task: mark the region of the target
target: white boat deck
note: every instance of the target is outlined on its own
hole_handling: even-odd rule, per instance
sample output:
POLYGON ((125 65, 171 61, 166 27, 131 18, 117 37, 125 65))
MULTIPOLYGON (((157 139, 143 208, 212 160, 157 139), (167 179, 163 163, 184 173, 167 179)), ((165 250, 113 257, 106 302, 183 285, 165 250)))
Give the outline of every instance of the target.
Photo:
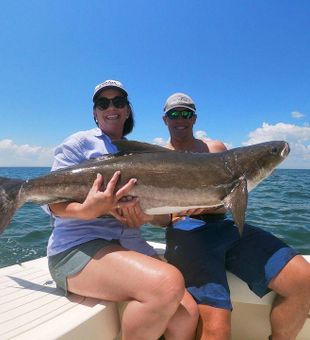
POLYGON ((65 339, 114 339, 118 333, 120 327, 117 307, 115 303, 109 302, 102 302, 95 299, 85 298, 74 294, 64 297, 62 291, 57 289, 48 272, 47 261, 46 257, 30 262, 1 269, 0 284, 0 339, 56 339, 60 338, 65 339), (91 336, 89 333, 89 328, 93 322, 94 326, 91 336))
MULTIPOLYGON (((0 269, 0 340, 13 339, 72 339, 76 340, 83 339, 94 340, 98 339, 109 340, 116 339, 120 331, 120 304, 83 297, 70 293, 67 298, 55 286, 48 271, 46 257, 32 261, 0 269)), ((273 297, 272 292, 264 298, 259 300, 242 281, 229 274, 229 278, 234 309, 232 320, 233 324, 233 339, 243 340, 266 339, 270 333, 268 322, 268 315, 273 297)), ((298 339, 310 340, 310 320, 309 318, 298 339)), ((154 244, 159 253, 163 252, 164 244, 154 244)))

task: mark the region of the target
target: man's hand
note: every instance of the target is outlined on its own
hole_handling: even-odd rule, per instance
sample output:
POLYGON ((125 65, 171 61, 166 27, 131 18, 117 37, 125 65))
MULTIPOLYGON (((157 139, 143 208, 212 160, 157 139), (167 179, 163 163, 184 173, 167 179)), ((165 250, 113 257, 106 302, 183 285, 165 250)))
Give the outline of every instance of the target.
POLYGON ((184 216, 199 215, 203 213, 207 213, 206 212, 207 209, 203 208, 197 208, 195 209, 191 209, 182 211, 176 214, 176 215, 180 216, 184 216))
POLYGON ((226 210, 225 208, 220 206, 221 207, 202 208, 191 209, 182 211, 175 214, 173 214, 172 220, 175 222, 184 216, 188 216, 204 214, 223 214, 227 211, 226 210))

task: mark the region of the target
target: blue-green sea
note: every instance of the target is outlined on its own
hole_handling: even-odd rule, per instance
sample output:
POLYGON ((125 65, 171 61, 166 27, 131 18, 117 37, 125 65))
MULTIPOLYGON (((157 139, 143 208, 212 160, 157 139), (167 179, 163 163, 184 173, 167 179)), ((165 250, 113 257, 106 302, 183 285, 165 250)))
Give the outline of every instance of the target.
MULTIPOLYGON (((310 170, 296 170, 278 169, 250 193, 247 214, 247 222, 263 228, 273 233, 303 254, 310 254, 310 170)), ((46 255, 46 244, 52 229, 49 216, 45 214, 39 206, 31 204, 25 204, 15 215, 12 221, 0 238, 0 267, 6 266, 34 259, 46 255)), ((0 171, 0 176, 28 179, 50 172, 50 168, 2 167, 0 171)), ((142 231, 145 238, 152 241, 164 242, 164 229, 148 226, 143 226, 142 231)))

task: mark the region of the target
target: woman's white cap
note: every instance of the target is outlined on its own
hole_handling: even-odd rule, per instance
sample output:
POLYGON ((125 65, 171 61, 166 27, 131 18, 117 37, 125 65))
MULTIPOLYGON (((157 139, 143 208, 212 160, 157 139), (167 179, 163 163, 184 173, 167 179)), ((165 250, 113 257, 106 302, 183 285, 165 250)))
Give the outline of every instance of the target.
POLYGON ((93 97, 93 101, 95 101, 95 99, 99 94, 102 90, 109 88, 115 88, 120 89, 127 97, 128 95, 128 94, 123 85, 120 81, 116 80, 105 80, 105 81, 99 84, 95 87, 93 97))

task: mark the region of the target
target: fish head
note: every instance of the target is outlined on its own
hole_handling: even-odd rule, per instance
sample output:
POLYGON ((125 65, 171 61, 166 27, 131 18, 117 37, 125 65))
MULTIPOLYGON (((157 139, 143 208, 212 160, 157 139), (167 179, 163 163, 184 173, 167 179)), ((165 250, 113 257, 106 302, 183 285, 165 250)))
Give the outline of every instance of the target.
POLYGON ((234 160, 238 169, 239 173, 247 178, 248 191, 250 191, 256 186, 264 179, 270 175, 273 171, 281 162, 285 160, 288 155, 290 151, 289 144, 284 141, 270 141, 240 148, 240 153, 237 148, 234 156, 234 160))
POLYGON ((252 153, 253 164, 250 168, 247 175, 248 179, 248 184, 249 190, 251 190, 264 179, 270 175, 279 164, 285 160, 288 155, 290 151, 289 144, 284 141, 271 141, 254 145, 251 153, 252 153))

